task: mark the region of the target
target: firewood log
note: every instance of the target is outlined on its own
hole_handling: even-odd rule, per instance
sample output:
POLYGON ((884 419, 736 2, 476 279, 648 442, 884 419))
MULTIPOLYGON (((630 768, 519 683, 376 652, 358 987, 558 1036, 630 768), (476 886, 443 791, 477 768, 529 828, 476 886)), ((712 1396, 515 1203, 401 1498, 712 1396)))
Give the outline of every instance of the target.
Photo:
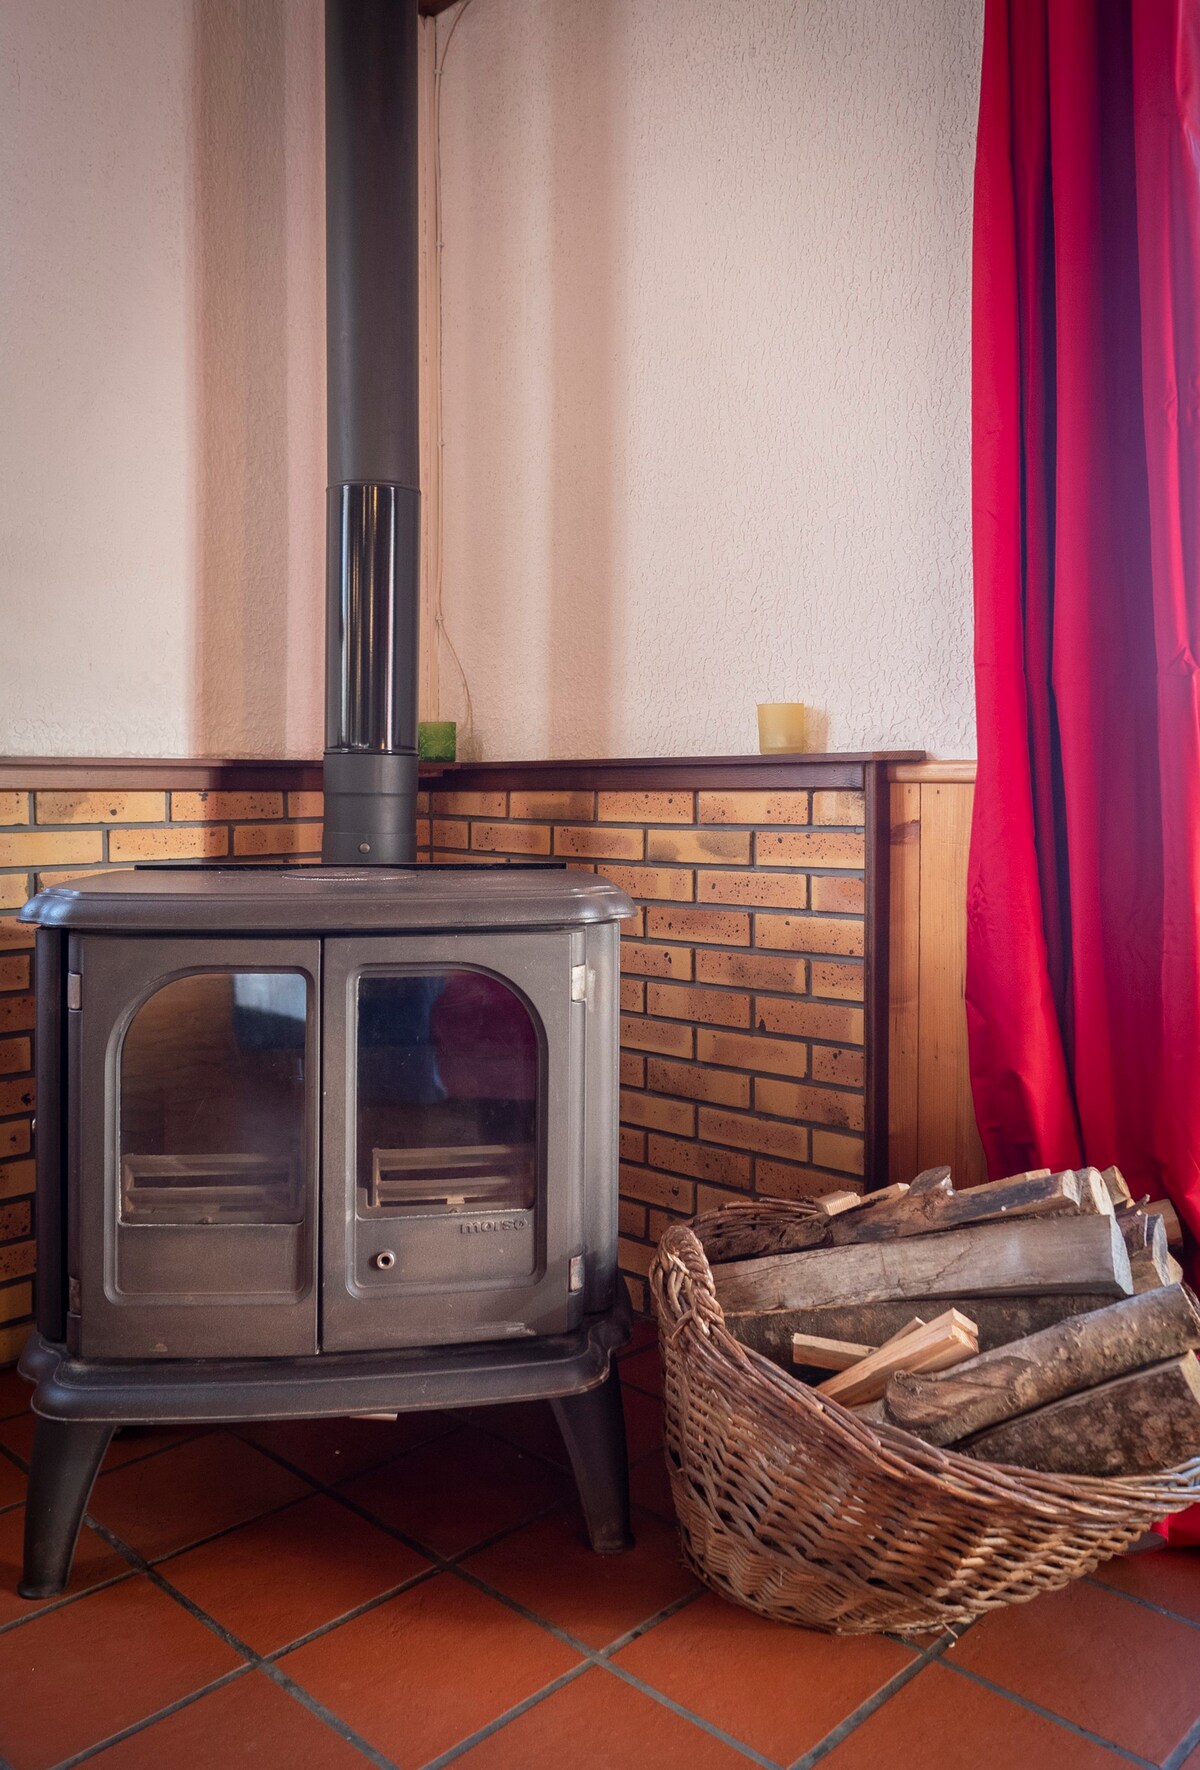
MULTIPOLYGON (((954 1193, 928 1192, 862 1213, 854 1213, 831 1226, 831 1240, 835 1245, 917 1236, 988 1222, 1000 1222, 1024 1217, 1075 1214, 1093 1209, 1093 1193, 1073 1171, 1054 1175, 998 1181, 954 1193)), ((1113 1214, 1105 1192, 1106 1214, 1113 1214)))
POLYGON ((1114 1165, 1101 1171, 1101 1178, 1107 1189, 1114 1206, 1118 1209, 1131 1205, 1133 1201, 1131 1192, 1120 1169, 1114 1165))
POLYGON ((1132 1294, 1132 1278, 1124 1242, 1111 1215, 1032 1218, 891 1241, 854 1244, 728 1263, 712 1270, 716 1296, 723 1310, 781 1309, 898 1298, 1002 1295, 1035 1291, 1091 1290, 1112 1297, 1132 1294))
POLYGON ((851 1408, 876 1401, 884 1393, 889 1377, 901 1370, 938 1371, 972 1358, 977 1350, 977 1336, 974 1321, 951 1308, 928 1323, 921 1323, 818 1385, 818 1392, 851 1408))
POLYGON ((1200 1311, 1192 1294, 1182 1285, 1155 1289, 1088 1314, 1077 1316, 1010 1345, 984 1353, 942 1376, 896 1374, 884 1395, 886 1417, 936 1446, 955 1443, 992 1425, 1149 1364, 1156 1364, 1200 1346, 1200 1311))
POLYGON ((957 1448, 974 1458, 1007 1463, 1051 1473, 1095 1475, 1137 1475, 1174 1466, 1200 1456, 1200 1366, 1193 1351, 1178 1357, 1120 1377, 986 1429, 957 1448))
POLYGON ((1069 1318, 1107 1306, 1113 1297, 1092 1292, 988 1297, 915 1298, 792 1309, 725 1313, 725 1324, 735 1339, 789 1369, 793 1334, 809 1333, 830 1338, 881 1345, 907 1324, 915 1311, 927 1318, 952 1305, 976 1320, 981 1351, 1003 1346, 1069 1318))
POLYGON ((878 1349, 870 1344, 835 1339, 828 1337, 799 1333, 792 1335, 792 1360, 795 1365, 835 1371, 841 1371, 859 1362, 878 1349))

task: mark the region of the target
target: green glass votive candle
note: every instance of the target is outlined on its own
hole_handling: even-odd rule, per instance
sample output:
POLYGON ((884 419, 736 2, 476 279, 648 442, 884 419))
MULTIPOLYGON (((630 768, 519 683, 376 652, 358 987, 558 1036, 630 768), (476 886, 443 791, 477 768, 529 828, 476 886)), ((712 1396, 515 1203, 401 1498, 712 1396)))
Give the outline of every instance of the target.
POLYGON ((418 728, 418 752, 421 760, 454 762, 456 758, 456 741, 457 729, 455 721, 436 721, 432 722, 420 722, 418 728))

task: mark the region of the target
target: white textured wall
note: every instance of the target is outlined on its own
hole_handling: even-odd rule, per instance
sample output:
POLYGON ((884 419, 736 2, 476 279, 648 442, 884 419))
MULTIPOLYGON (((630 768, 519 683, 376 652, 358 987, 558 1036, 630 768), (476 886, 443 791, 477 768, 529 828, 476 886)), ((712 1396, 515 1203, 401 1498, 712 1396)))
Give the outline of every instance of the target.
MULTIPOLYGON (((489 756, 740 752, 755 747, 754 702, 797 697, 827 710, 830 748, 922 746, 937 754, 973 755, 969 514, 969 236, 982 0, 472 0, 451 45, 443 83, 445 614, 472 689, 479 746, 489 756)), ((461 694, 442 658, 443 712, 461 712, 461 694)))
POLYGON ((316 0, 2 0, 0 33, 0 751, 21 754, 315 754, 319 752, 324 486, 322 5, 316 0))

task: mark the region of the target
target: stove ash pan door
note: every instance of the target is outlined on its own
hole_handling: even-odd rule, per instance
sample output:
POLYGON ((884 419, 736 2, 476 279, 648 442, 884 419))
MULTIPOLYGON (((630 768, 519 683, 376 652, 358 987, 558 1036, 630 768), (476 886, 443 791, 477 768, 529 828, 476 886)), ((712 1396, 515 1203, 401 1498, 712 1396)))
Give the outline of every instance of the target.
POLYGON ((554 931, 326 940, 325 948, 325 1061, 322 1344, 325 1351, 422 1345, 565 1331, 579 1316, 581 1230, 585 1004, 571 1001, 572 966, 585 940, 581 932, 554 931))
POLYGON ((73 968, 81 971, 82 1008, 69 1011, 70 1101, 68 1132, 72 1276, 79 1278, 81 1351, 85 1357, 120 1358, 311 1354, 317 1350, 317 1158, 320 943, 314 940, 168 939, 89 935, 72 941, 73 968))

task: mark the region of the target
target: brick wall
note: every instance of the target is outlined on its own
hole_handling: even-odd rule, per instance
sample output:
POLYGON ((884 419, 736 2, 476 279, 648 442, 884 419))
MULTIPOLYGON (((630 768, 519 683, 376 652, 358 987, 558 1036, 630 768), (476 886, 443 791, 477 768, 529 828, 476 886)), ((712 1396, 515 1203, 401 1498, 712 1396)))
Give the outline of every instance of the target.
MULTIPOLYGON (((615 880, 639 905, 622 939, 621 1262, 639 1309, 653 1247, 667 1222, 735 1196, 793 1197, 863 1183, 866 1107, 864 1026, 865 818, 863 793, 835 789, 530 787, 507 785, 423 793, 418 834, 422 855, 447 864, 492 857, 559 857, 615 880)), ((30 988, 32 934, 13 914, 30 893, 48 882, 144 859, 314 859, 320 852, 321 793, 287 786, 301 769, 281 763, 276 787, 236 790, 136 786, 0 790, 0 1365, 16 1357, 29 1326, 34 1269, 31 1135, 33 999, 30 988)), ((595 780, 599 765, 580 765, 580 778, 595 780)))

